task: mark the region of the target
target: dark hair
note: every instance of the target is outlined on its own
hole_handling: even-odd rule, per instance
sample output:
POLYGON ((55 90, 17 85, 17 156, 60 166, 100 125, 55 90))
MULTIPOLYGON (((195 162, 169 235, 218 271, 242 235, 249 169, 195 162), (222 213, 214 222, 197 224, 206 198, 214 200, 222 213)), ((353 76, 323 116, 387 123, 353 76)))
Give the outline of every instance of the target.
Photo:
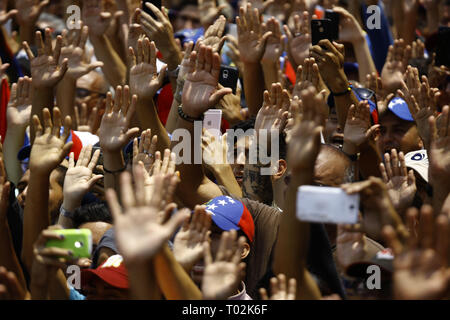
POLYGON ((233 126, 232 127, 233 130, 241 129, 244 131, 245 131, 249 129, 254 129, 255 125, 256 118, 255 117, 251 117, 250 119, 238 122, 238 123, 233 126))
POLYGON ((74 211, 74 215, 73 220, 74 228, 79 228, 79 226, 85 223, 92 222, 101 222, 112 223, 113 219, 109 209, 106 202, 93 202, 95 203, 90 203, 81 206, 74 211))

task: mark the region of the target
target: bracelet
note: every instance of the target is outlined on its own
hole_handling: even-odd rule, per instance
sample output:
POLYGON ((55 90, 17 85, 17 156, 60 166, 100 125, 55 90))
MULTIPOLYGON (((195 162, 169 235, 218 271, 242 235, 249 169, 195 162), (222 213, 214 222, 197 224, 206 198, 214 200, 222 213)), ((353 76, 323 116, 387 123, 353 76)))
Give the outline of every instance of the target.
POLYGON ((127 166, 125 163, 125 166, 122 168, 117 170, 111 171, 107 169, 103 166, 103 169, 105 173, 111 174, 115 174, 120 173, 126 170, 127 166))
POLYGON ((198 118, 193 118, 184 113, 184 111, 182 109, 182 105, 180 105, 178 109, 178 113, 181 118, 189 122, 195 123, 193 122, 198 121, 203 121, 204 116, 202 115, 198 118))
POLYGON ((65 210, 61 204, 60 211, 60 215, 64 216, 65 217, 70 219, 74 219, 73 218, 74 213, 69 211, 65 210))
POLYGON ((347 94, 352 91, 352 89, 349 85, 345 91, 336 93, 332 92, 333 96, 343 96, 347 94))

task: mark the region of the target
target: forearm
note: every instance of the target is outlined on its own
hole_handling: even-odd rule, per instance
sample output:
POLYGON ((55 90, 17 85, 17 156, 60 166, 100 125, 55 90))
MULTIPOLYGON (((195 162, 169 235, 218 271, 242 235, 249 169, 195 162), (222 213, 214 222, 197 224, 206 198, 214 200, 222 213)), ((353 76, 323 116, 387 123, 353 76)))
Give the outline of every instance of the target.
POLYGON ((237 181, 233 173, 231 166, 227 164, 222 165, 212 165, 211 167, 213 171, 214 176, 217 180, 218 184, 223 186, 232 194, 237 197, 241 198, 243 197, 242 190, 237 181))
POLYGON ((261 64, 263 70, 265 86, 266 90, 270 90, 271 87, 273 83, 278 83, 279 81, 278 73, 279 69, 279 64, 277 64, 277 62, 266 61, 262 61, 261 64))
POLYGON ((263 103, 263 96, 265 84, 263 71, 259 62, 254 64, 250 63, 244 63, 244 74, 243 78, 244 82, 244 89, 245 97, 247 104, 249 110, 250 116, 256 116, 263 103))
POLYGON ((167 132, 171 133, 176 129, 178 114, 178 108, 180 105, 180 104, 174 97, 171 107, 166 124, 165 128, 167 132))
POLYGON ((18 259, 15 252, 11 234, 6 220, 5 223, 0 225, 0 266, 4 267, 9 271, 13 272, 16 276, 19 282, 23 289, 26 289, 26 283, 23 272, 18 259))
POLYGON ((127 263, 127 267, 129 276, 131 294, 133 299, 142 300, 161 300, 161 292, 158 285, 155 275, 154 267, 152 261, 142 263, 127 263))
POLYGON ((54 278, 50 279, 49 284, 48 291, 48 295, 50 300, 69 300, 70 294, 70 290, 68 286, 66 277, 64 274, 63 270, 59 269, 58 270, 54 278))
POLYGON ((23 240, 22 257, 22 261, 29 272, 31 268, 33 257, 33 246, 41 231, 47 228, 50 224, 50 218, 48 210, 49 184, 49 174, 45 174, 31 171, 30 172, 30 181, 28 186, 27 199, 25 206, 24 213, 23 240))
POLYGON ((354 42, 353 45, 357 63, 358 63, 359 81, 361 83, 365 83, 366 79, 366 75, 375 73, 376 75, 377 71, 373 60, 366 40, 364 34, 362 34, 360 40, 354 42))
MULTIPOLYGON (((163 60, 167 65, 167 71, 172 71, 176 70, 181 63, 182 59, 182 54, 179 48, 178 49, 176 43, 174 43, 171 50, 167 53, 163 53, 163 60)), ((170 76, 169 75, 169 79, 172 87, 172 91, 174 96, 177 88, 177 78, 170 76)))
MULTIPOLYGON (((344 130, 347 117, 348 110, 352 104, 357 105, 358 101, 352 90, 346 94, 339 96, 334 96, 335 105, 337 114, 338 121, 341 128, 344 130)), ((348 79, 345 75, 342 71, 338 77, 336 77, 332 84, 329 85, 331 92, 335 93, 339 93, 344 92, 348 89, 349 85, 348 79)))
POLYGON ((435 214, 436 215, 437 215, 442 212, 441 211, 447 197, 450 193, 450 188, 447 180, 447 183, 442 184, 442 183, 432 183, 433 188, 433 192, 432 203, 435 214))
POLYGON ((202 300, 202 293, 179 263, 175 259, 167 244, 163 248, 154 258, 154 268, 157 281, 166 299, 171 300, 202 300))
POLYGON ((140 99, 136 105, 137 115, 140 126, 142 130, 151 129, 153 134, 158 136, 157 146, 157 150, 163 153, 165 149, 170 148, 170 142, 169 137, 166 130, 164 126, 160 120, 153 100, 146 100, 140 99))
POLYGON ((25 134, 25 128, 19 128, 16 126, 12 126, 10 125, 7 129, 4 142, 4 146, 3 150, 4 156, 5 167, 8 179, 10 181, 17 185, 23 174, 20 162, 18 161, 17 156, 24 142, 25 134))
POLYGON ((297 279, 297 291, 301 294, 298 298, 309 299, 320 299, 320 292, 317 286, 306 270, 306 261, 309 243, 309 223, 299 221, 296 216, 296 201, 298 186, 310 184, 313 182, 312 169, 310 170, 303 170, 301 174, 294 175, 286 195, 286 205, 281 216, 280 224, 278 232, 278 239, 275 252, 274 268, 275 274, 283 273, 288 278, 293 278, 297 279))
POLYGON ((105 35, 99 37, 90 35, 90 39, 92 44, 97 58, 105 64, 102 69, 109 83, 114 87, 125 84, 127 69, 126 71, 126 66, 123 62, 120 57, 114 49, 112 45, 105 35))
MULTIPOLYGON (((363 179, 366 179, 371 176, 377 177, 381 177, 381 174, 379 170, 379 164, 381 163, 382 159, 381 155, 377 147, 374 142, 365 144, 361 147, 361 151, 360 156, 358 162, 358 167, 363 179)), ((356 171, 355 174, 359 174, 356 171)), ((356 175, 355 178, 359 178, 356 175)))
MULTIPOLYGON (((53 108, 54 104, 54 97, 53 88, 49 87, 33 87, 32 108, 30 121, 34 115, 37 115, 43 124, 42 113, 43 108, 49 108, 50 112, 53 108)), ((35 129, 32 124, 30 127, 31 145, 34 141, 35 133, 35 129)))
POLYGON ((19 26, 19 30, 20 38, 21 42, 26 41, 30 46, 34 44, 35 35, 34 34, 34 26, 28 25, 21 25, 19 26))
POLYGON ((75 101, 76 81, 66 76, 64 77, 57 87, 56 94, 56 98, 57 104, 60 109, 61 113, 64 119, 68 115, 73 119, 75 119, 75 114, 74 109, 75 101))
POLYGON ((104 151, 103 158, 103 167, 107 170, 111 172, 116 172, 114 173, 110 173, 105 171, 104 176, 104 186, 106 190, 110 188, 115 190, 119 195, 119 188, 120 184, 119 177, 121 172, 125 165, 125 162, 121 151, 115 152, 104 151))

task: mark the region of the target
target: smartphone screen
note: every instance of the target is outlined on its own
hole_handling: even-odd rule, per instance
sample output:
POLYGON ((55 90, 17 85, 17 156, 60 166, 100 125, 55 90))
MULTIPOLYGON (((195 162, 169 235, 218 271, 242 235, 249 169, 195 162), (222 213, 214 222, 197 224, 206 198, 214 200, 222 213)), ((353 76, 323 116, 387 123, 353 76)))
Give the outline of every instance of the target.
POLYGON ((222 65, 221 68, 220 72, 219 83, 223 86, 227 88, 231 88, 233 90, 233 94, 236 94, 237 83, 239 78, 239 72, 237 68, 232 67, 224 65, 222 65))
POLYGON ((438 37, 438 46, 436 52, 436 60, 435 62, 436 66, 441 66, 443 65, 447 67, 450 67, 450 27, 441 26, 440 28, 439 26, 438 37))
POLYGON ((327 19, 331 21, 330 28, 330 37, 331 37, 330 41, 333 40, 338 40, 339 38, 339 28, 340 18, 339 13, 335 12, 331 10, 326 10, 325 13, 325 19, 327 19))
POLYGON ((160 0, 143 0, 142 4, 143 6, 142 10, 151 16, 155 19, 157 19, 156 15, 155 15, 151 9, 146 6, 146 3, 151 3, 157 7, 159 9, 161 9, 162 3, 162 1, 160 0))
POLYGON ((315 19, 311 20, 311 29, 312 45, 316 45, 321 41, 319 40, 327 39, 331 41, 333 41, 332 37, 332 33, 331 20, 325 19, 315 19))

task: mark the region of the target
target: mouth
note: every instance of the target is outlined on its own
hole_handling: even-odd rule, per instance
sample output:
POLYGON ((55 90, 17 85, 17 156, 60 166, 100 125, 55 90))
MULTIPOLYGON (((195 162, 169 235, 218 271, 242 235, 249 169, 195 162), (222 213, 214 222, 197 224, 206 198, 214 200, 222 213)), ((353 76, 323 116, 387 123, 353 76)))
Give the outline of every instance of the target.
POLYGON ((332 138, 331 142, 332 144, 340 149, 344 148, 343 147, 344 140, 343 139, 343 135, 334 135, 332 138))

